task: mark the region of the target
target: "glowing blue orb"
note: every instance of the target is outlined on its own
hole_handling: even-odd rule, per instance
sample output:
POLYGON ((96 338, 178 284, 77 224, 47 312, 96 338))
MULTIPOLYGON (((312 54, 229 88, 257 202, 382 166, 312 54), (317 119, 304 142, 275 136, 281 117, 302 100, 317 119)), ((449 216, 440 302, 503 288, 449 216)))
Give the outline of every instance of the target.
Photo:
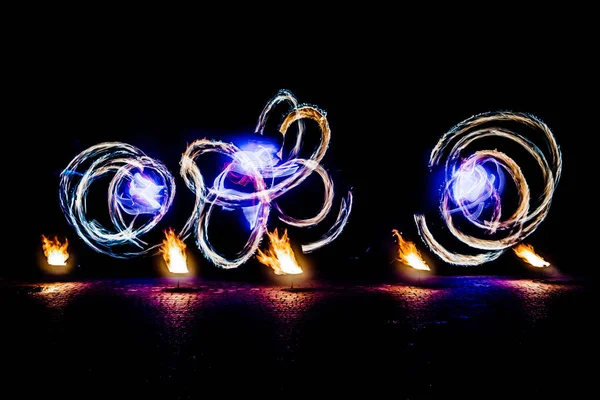
POLYGON ((478 164, 474 164, 465 168, 462 167, 456 172, 453 187, 453 197, 458 202, 465 202, 463 201, 474 202, 479 201, 483 198, 490 197, 486 195, 493 186, 494 177, 491 174, 491 179, 488 179, 488 174, 484 167, 478 164))
POLYGON ((278 149, 273 145, 266 143, 259 143, 254 141, 250 141, 241 147, 237 155, 234 159, 234 165, 233 172, 241 174, 245 174, 254 168, 261 170, 275 167, 280 160, 277 156, 278 149))
POLYGON ((118 203, 122 210, 131 215, 148 214, 157 214, 167 199, 166 182, 156 182, 155 177, 137 172, 130 176, 128 180, 122 187, 123 189, 119 196, 118 203))

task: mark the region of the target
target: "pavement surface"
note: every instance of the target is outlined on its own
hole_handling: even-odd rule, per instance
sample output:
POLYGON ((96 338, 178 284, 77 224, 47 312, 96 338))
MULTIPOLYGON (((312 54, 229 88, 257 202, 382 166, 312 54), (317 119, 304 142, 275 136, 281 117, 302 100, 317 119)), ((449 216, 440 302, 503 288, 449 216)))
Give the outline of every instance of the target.
POLYGON ((391 397, 397 399, 444 398, 581 398, 591 389, 596 355, 597 331, 591 279, 532 279, 480 276, 442 277, 406 282, 358 284, 350 282, 312 282, 275 284, 203 281, 199 279, 176 280, 171 278, 25 282, 0 281, 1 338, 3 343, 1 385, 6 399, 48 396, 59 398, 205 398, 241 396, 256 398, 347 396, 391 397))

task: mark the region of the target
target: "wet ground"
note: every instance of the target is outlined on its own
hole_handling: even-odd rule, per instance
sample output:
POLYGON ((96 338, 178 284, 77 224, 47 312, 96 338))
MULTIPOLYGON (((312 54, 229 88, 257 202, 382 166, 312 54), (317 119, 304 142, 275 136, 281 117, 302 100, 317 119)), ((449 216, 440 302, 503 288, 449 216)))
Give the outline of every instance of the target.
POLYGON ((403 399, 434 398, 486 398, 556 397, 581 398, 593 385, 597 338, 591 281, 579 279, 531 279, 470 276, 430 278, 418 281, 368 284, 311 282, 296 285, 182 280, 157 279, 21 282, 0 281, 1 334, 3 371, 1 377, 4 394, 14 389, 15 397, 50 396, 60 398, 206 398, 238 396, 278 398, 362 395, 403 399))

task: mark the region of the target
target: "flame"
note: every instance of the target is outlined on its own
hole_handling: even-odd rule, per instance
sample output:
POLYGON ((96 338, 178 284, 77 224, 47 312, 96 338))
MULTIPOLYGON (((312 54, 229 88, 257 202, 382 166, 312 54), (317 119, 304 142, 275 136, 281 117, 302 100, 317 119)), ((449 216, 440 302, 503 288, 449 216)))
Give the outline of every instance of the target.
POLYGON ((403 239, 399 232, 394 228, 391 233, 397 238, 398 242, 398 260, 418 270, 430 270, 430 268, 422 258, 418 250, 413 242, 407 241, 403 239))
POLYGON ((69 255, 67 250, 68 246, 68 239, 65 238, 64 243, 61 243, 55 235, 54 239, 50 239, 43 235, 42 236, 42 246, 44 254, 47 258, 48 264, 56 266, 65 266, 69 255))
POLYGON ((168 269, 172 273, 176 273, 180 274, 189 272, 187 267, 186 252, 185 254, 186 244, 174 233, 173 229, 170 229, 164 233, 166 237, 163 241, 160 251, 162 253, 168 269))
POLYGON ((513 250, 517 256, 524 260, 528 263, 535 267, 541 268, 547 267, 551 264, 546 261, 541 257, 535 253, 533 246, 526 244, 518 244, 513 250))
POLYGON ((280 238, 276 227, 272 233, 266 232, 270 240, 270 247, 263 253, 259 248, 257 251, 257 259, 262 263, 273 268, 276 275, 293 274, 299 274, 304 273, 296 261, 294 253, 291 247, 286 228, 280 238))

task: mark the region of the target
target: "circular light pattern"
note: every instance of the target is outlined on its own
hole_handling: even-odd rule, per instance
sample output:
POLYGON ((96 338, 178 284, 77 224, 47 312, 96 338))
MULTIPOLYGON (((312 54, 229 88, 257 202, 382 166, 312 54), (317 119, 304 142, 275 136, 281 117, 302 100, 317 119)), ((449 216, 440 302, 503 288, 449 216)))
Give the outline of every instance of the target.
POLYGON ((474 116, 456 125, 442 136, 430 155, 429 167, 443 166, 445 181, 440 203, 440 210, 443 221, 451 234, 461 242, 474 249, 483 250, 477 254, 462 254, 448 250, 433 235, 423 214, 415 214, 414 218, 420 235, 425 244, 446 263, 469 266, 482 264, 497 259, 506 249, 515 245, 534 232, 548 214, 554 192, 562 171, 562 156, 553 134, 546 124, 532 114, 507 112, 489 112, 474 116), (541 196, 534 198, 520 166, 508 155, 497 150, 479 150, 469 154, 465 154, 474 142, 486 138, 508 139, 523 148, 532 158, 540 169, 543 182, 541 196), (501 195, 505 187, 507 177, 513 181, 517 197, 517 205, 513 213, 504 218, 501 195), (511 124, 537 134, 544 139, 546 152, 521 132, 516 132, 503 126, 511 124), (462 216, 474 227, 489 237, 485 238, 468 233, 458 227, 454 217, 458 214, 462 216), (502 233, 498 239, 488 238, 498 233, 502 233))
MULTIPOLYGON (((266 231, 269 214, 273 205, 281 221, 295 227, 311 227, 323 221, 332 209, 334 190, 332 178, 320 164, 330 142, 330 129, 324 112, 313 106, 299 105, 293 93, 282 89, 265 106, 259 118, 256 133, 262 135, 270 115, 279 104, 288 103, 289 109, 278 128, 283 138, 294 123, 297 127, 296 144, 283 161, 283 142, 278 149, 270 145, 249 145, 241 149, 231 143, 202 139, 191 142, 180 159, 180 171, 185 184, 195 195, 194 207, 179 236, 183 241, 193 233, 199 248, 210 261, 221 268, 236 268, 254 255, 266 231), (246 244, 234 259, 227 259, 214 250, 208 238, 208 225, 215 206, 231 209, 241 209, 250 225, 251 232, 246 244), (301 183, 315 172, 322 179, 325 188, 322 207, 315 216, 303 219, 294 218, 283 211, 274 200, 301 183), (232 159, 218 175, 211 186, 207 186, 196 162, 197 158, 206 153, 218 153, 232 159), (305 118, 317 122, 322 140, 308 159, 297 157, 303 142, 305 118), (234 185, 246 187, 250 185, 252 190, 241 190, 234 185)), ((162 244, 148 245, 141 237, 153 229, 169 210, 175 196, 175 183, 173 177, 163 164, 147 156, 134 146, 118 142, 104 142, 91 147, 77 155, 61 173, 59 193, 61 208, 69 223, 89 246, 98 252, 118 258, 128 258, 145 254, 162 244), (112 174, 108 187, 108 214, 113 229, 108 229, 95 219, 88 219, 88 194, 93 182, 112 174)), ((308 253, 326 245, 339 236, 346 224, 352 207, 352 194, 350 190, 346 198, 342 199, 337 219, 322 237, 312 242, 303 244, 302 251, 308 253)))
MULTIPOLYGON (((329 145, 331 132, 325 113, 316 107, 299 104, 293 94, 286 90, 281 90, 265 106, 259 118, 256 132, 262 136, 267 121, 278 104, 288 103, 290 107, 279 126, 279 131, 285 140, 287 131, 295 122, 298 129, 295 144, 288 156, 283 159, 283 142, 279 149, 259 145, 254 148, 241 149, 233 144, 205 139, 196 140, 188 146, 180 161, 180 171, 186 185, 195 195, 194 211, 182 229, 181 236, 185 238, 194 233, 198 247, 205 256, 217 266, 228 269, 238 267, 255 254, 266 231, 268 219, 273 205, 280 220, 292 226, 301 227, 311 227, 323 221, 331 210, 334 196, 334 185, 331 177, 320 164, 329 145), (246 243, 238 254, 230 260, 219 253, 210 243, 208 229, 211 215, 215 206, 231 209, 242 209, 250 225, 251 231, 246 243), (296 187, 313 173, 317 173, 322 180, 325 188, 322 208, 315 216, 304 219, 295 218, 285 213, 274 200, 296 187), (218 175, 211 186, 207 185, 196 162, 199 157, 208 153, 216 153, 230 157, 232 161, 218 175), (304 119, 315 121, 320 129, 321 140, 309 159, 298 158, 305 129, 304 119), (233 179, 243 184, 252 183, 253 191, 241 191, 226 184, 233 179)), ((337 238, 346 225, 352 206, 352 192, 348 191, 347 197, 342 199, 337 219, 327 232, 315 242, 302 244, 302 251, 308 253, 324 246, 337 238)))
POLYGON ((59 191, 60 206, 69 223, 89 246, 98 252, 118 258, 128 258, 145 254, 158 245, 150 246, 140 238, 154 228, 167 212, 173 201, 175 193, 175 183, 171 174, 162 163, 149 157, 136 147, 121 142, 105 142, 93 146, 78 154, 61 173, 59 191), (106 176, 112 176, 108 185, 108 214, 113 227, 109 229, 100 224, 97 219, 88 220, 88 201, 87 196, 92 183, 106 176))

